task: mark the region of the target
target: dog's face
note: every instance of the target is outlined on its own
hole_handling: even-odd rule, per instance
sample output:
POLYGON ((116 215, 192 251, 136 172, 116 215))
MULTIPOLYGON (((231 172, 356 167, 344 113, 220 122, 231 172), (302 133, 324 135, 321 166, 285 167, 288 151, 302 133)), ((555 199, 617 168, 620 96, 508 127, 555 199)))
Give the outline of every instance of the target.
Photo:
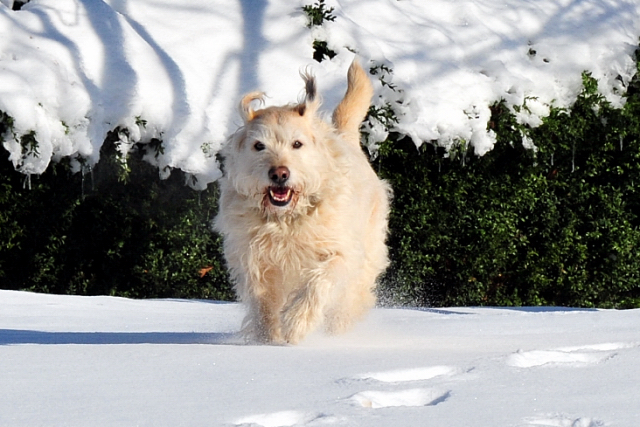
POLYGON ((315 115, 315 109, 306 104, 283 107, 273 107, 251 112, 243 128, 238 132, 225 151, 225 175, 235 192, 245 198, 268 217, 303 214, 320 201, 326 188, 327 176, 331 176, 332 161, 327 139, 328 130, 315 115))

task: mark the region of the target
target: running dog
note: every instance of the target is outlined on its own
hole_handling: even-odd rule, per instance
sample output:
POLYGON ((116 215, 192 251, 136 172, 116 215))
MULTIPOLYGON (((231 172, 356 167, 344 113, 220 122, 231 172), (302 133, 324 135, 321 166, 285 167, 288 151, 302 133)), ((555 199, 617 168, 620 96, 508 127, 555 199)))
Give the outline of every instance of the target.
POLYGON ((319 101, 314 76, 302 72, 306 95, 301 102, 288 105, 254 109, 255 104, 263 105, 263 93, 248 93, 240 102, 240 112, 245 124, 230 139, 222 151, 224 175, 220 180, 220 206, 212 227, 223 236, 224 253, 237 295, 248 311, 243 323, 243 332, 251 339, 266 343, 297 343, 322 323, 329 334, 342 332, 375 305, 375 281, 388 265, 386 240, 391 188, 376 176, 361 148, 359 128, 368 110, 373 93, 371 81, 356 59, 348 70, 346 94, 333 113, 331 124, 318 116, 319 101))

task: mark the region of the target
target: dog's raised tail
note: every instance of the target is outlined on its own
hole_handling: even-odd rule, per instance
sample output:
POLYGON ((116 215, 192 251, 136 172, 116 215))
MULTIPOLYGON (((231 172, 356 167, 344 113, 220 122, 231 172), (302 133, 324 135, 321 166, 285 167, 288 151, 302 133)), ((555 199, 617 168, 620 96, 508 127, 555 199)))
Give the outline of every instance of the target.
POLYGON ((373 88, 370 80, 367 74, 360 64, 356 57, 348 70, 347 83, 347 90, 344 97, 335 110, 333 114, 333 122, 338 131, 342 134, 344 139, 359 144, 360 138, 359 128, 368 111, 373 94, 373 88))

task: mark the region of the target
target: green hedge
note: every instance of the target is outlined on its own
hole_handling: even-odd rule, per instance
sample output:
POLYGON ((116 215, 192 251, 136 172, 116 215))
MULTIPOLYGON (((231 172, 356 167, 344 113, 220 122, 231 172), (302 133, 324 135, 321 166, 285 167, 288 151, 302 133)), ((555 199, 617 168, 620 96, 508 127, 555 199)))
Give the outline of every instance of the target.
MULTIPOLYGON (((449 154, 434 144, 424 143, 418 150, 411 140, 395 133, 381 145, 373 167, 393 184, 395 194, 390 221, 389 242, 392 264, 380 282, 381 301, 396 304, 443 306, 464 305, 557 305, 587 307, 640 307, 640 195, 640 83, 637 76, 628 88, 625 108, 615 110, 596 92, 596 81, 585 72, 583 92, 570 110, 554 109, 541 126, 532 130, 516 122, 514 115, 502 102, 494 105, 489 127, 498 135, 495 148, 480 158, 471 154, 463 141, 449 154), (525 149, 521 143, 524 134, 535 144, 536 150, 525 149)), ((89 295, 104 294, 138 297, 233 298, 221 254, 220 239, 208 227, 216 209, 217 189, 213 184, 200 193, 185 186, 186 175, 175 170, 167 181, 158 179, 158 170, 141 160, 146 150, 162 150, 161 141, 136 146, 125 162, 117 153, 118 136, 115 130, 103 145, 100 163, 90 172, 71 174, 68 160, 50 166, 44 175, 28 178, 15 171, 6 157, 0 160, 0 283, 2 288, 89 295)), ((393 123, 392 107, 370 111, 388 123, 393 123)), ((11 126, 11 118, 0 112, 0 136, 11 126)), ((25 147, 34 142, 27 138, 25 147)))
POLYGON ((0 280, 3 289, 19 289, 43 292, 89 295, 103 294, 133 297, 172 297, 226 299, 233 298, 220 253, 220 238, 210 233, 209 223, 216 210, 217 190, 214 184, 200 193, 185 186, 185 174, 175 170, 168 180, 159 180, 158 169, 141 160, 145 149, 139 145, 124 164, 115 151, 117 136, 114 132, 102 147, 101 160, 91 172, 71 174, 68 160, 52 165, 43 175, 28 178, 14 170, 10 162, 4 159, 0 163, 0 280))
POLYGON ((591 307, 640 307, 640 135, 640 86, 636 78, 628 89, 627 102, 623 109, 615 109, 596 92, 597 82, 585 72, 583 91, 570 111, 555 108, 541 127, 530 129, 517 123, 512 113, 502 104, 495 105, 489 126, 497 133, 497 142, 494 149, 480 158, 457 151, 444 159, 444 151, 426 143, 417 150, 414 144, 400 135, 394 135, 381 146, 378 167, 382 176, 392 182, 395 196, 390 223, 392 265, 383 279, 382 293, 386 301, 424 305, 553 305, 591 307), (525 149, 522 144, 522 134, 528 134, 538 151, 525 149))

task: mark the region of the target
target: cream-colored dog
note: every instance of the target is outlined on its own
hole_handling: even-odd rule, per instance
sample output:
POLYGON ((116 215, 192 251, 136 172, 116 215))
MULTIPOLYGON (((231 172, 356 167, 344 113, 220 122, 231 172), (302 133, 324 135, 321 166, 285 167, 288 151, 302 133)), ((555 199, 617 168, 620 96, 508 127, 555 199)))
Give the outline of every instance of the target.
POLYGON ((314 77, 304 73, 306 96, 303 102, 291 105, 253 110, 252 101, 262 101, 262 93, 250 93, 241 100, 240 110, 245 122, 223 150, 224 175, 220 182, 220 210, 214 221, 214 228, 223 235, 225 256, 239 299, 247 305, 248 311, 242 330, 252 338, 263 342, 296 343, 323 321, 328 332, 334 333, 343 331, 375 304, 375 281, 388 264, 386 237, 391 188, 376 176, 360 146, 359 127, 367 112, 373 92, 370 80, 356 60, 348 71, 348 87, 344 98, 333 113, 333 123, 329 124, 316 115, 319 105, 314 77))

